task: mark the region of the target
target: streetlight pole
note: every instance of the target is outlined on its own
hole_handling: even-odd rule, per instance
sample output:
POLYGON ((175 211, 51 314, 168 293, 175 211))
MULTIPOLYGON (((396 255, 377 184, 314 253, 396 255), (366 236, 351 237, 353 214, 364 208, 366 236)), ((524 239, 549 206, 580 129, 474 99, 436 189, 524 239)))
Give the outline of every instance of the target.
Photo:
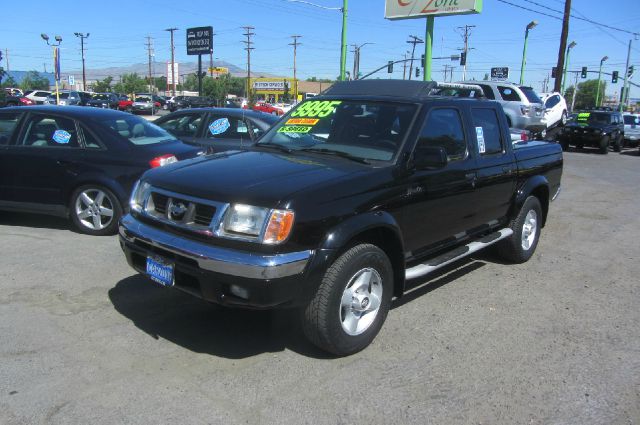
POLYGON ((56 90, 56 104, 59 104, 59 82, 60 74, 59 63, 59 59, 57 50, 60 45, 62 41, 62 37, 58 35, 54 36, 56 43, 54 44, 49 42, 49 37, 46 33, 41 33, 41 38, 48 44, 46 45, 52 46, 53 51, 54 71, 54 78, 56 90))
POLYGON ((519 84, 522 85, 524 84, 524 75, 526 63, 526 59, 527 43, 528 39, 529 31, 535 27, 538 23, 537 21, 533 20, 526 27, 525 34, 523 51, 520 78, 519 84))
POLYGON ((76 32, 74 34, 75 36, 80 38, 81 40, 81 52, 82 62, 83 84, 83 90, 86 91, 86 74, 85 65, 84 44, 84 39, 89 37, 90 33, 85 34, 76 32))
POLYGON ((566 55, 566 60, 564 69, 562 82, 561 93, 564 97, 566 79, 567 77, 567 70, 569 66, 569 55, 572 48, 576 46, 577 42, 573 41, 567 46, 566 55))
POLYGON ((342 15, 342 25, 341 48, 340 76, 341 81, 345 81, 346 60, 347 54, 347 41, 346 34, 347 26, 348 4, 348 0, 343 0, 342 15))
MULTIPOLYGON (((601 60, 600 63, 597 88, 595 106, 598 107, 600 106, 600 93, 601 79, 603 62, 607 60, 608 60, 608 56, 604 56, 601 60)), ((603 96, 604 98, 604 94, 603 92, 603 96)))
POLYGON ((358 77, 359 73, 360 57, 360 51, 363 46, 370 44, 374 44, 376 43, 367 42, 358 46, 358 45, 354 44, 354 62, 353 79, 355 80, 359 79, 358 77))

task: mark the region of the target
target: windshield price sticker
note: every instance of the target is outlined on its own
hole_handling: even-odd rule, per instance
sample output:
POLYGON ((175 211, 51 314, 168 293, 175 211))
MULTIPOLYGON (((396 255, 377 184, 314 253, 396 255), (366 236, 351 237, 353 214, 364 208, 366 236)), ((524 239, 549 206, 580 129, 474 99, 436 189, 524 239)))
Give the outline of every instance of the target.
POLYGON ((52 138, 56 143, 63 144, 68 144, 71 138, 71 134, 68 132, 64 130, 56 130, 53 135, 52 138))
POLYGON ((477 142, 479 153, 485 153, 486 151, 486 147, 483 132, 483 128, 481 127, 475 127, 476 132, 477 142))
POLYGON ((319 119, 305 118, 293 118, 295 119, 290 119, 285 123, 288 125, 307 125, 312 126, 316 125, 319 121, 319 119))
POLYGON ((291 117, 307 117, 312 118, 317 117, 321 118, 326 117, 333 113, 336 106, 341 104, 343 101, 309 101, 304 103, 294 111, 291 115, 291 117))
POLYGON ((221 134, 225 132, 230 128, 230 124, 228 119, 226 118, 222 118, 214 121, 209 125, 209 130, 212 135, 216 135, 221 134))
POLYGON ((278 130, 278 133, 309 133, 312 128, 313 127, 301 126, 289 126, 285 125, 278 130))
POLYGON ((586 121, 589 119, 590 115, 591 114, 587 112, 585 113, 579 113, 577 117, 577 120, 580 121, 586 121))

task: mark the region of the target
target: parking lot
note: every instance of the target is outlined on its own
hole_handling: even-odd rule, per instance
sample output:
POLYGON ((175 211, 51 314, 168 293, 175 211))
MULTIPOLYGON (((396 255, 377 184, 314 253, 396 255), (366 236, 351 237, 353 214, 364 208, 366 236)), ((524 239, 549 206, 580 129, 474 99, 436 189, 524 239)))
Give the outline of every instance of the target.
POLYGON ((552 207, 535 256, 528 263, 513 266, 500 263, 491 253, 483 253, 419 282, 412 282, 412 291, 394 303, 384 328, 371 346, 360 353, 346 358, 331 358, 306 342, 291 312, 250 312, 219 309, 176 291, 159 288, 129 269, 115 237, 90 237, 73 232, 64 219, 0 212, 1 255, 0 260, 0 424, 58 424, 169 423, 202 424, 277 423, 298 424, 385 423, 447 424, 474 423, 632 424, 640 422, 640 291, 638 287, 640 223, 638 186, 640 159, 636 149, 604 156, 590 151, 566 152, 562 194, 552 207))

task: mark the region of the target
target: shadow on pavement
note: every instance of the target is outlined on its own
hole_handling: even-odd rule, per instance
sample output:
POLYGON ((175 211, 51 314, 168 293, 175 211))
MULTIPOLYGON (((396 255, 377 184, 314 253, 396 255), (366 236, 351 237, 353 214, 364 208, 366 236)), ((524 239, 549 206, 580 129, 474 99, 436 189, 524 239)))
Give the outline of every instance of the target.
POLYGON ((623 150, 621 153, 621 155, 634 156, 640 156, 640 149, 638 148, 629 148, 629 150, 623 150))
POLYGON ((46 215, 28 213, 18 212, 10 212, 0 211, 0 224, 7 226, 29 227, 36 228, 44 228, 60 230, 68 230, 74 232, 76 232, 71 224, 67 219, 59 217, 46 215))
POLYGON ((129 319, 141 330, 156 339, 163 338, 189 350, 231 359, 239 359, 270 352, 278 352, 289 349, 305 356, 321 359, 328 359, 332 357, 318 349, 307 341, 299 326, 295 311, 289 310, 258 311, 224 308, 201 300, 177 290, 159 287, 142 275, 134 275, 120 281, 108 293, 110 300, 118 312, 129 319))

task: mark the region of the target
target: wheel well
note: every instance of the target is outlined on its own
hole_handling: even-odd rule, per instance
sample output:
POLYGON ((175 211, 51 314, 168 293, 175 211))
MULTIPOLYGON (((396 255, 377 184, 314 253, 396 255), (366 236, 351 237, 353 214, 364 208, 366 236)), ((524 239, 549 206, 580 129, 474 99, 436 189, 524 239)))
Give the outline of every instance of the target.
POLYGON ((89 180, 87 181, 83 181, 78 183, 72 187, 67 196, 67 206, 71 206, 73 195, 77 189, 83 186, 93 185, 107 189, 114 194, 118 203, 119 203, 122 210, 127 206, 126 202, 123 203, 120 192, 109 184, 107 184, 98 180, 89 180))
POLYGON ((346 247, 350 247, 362 243, 370 243, 382 249, 389 258, 391 262, 394 274, 394 295, 399 297, 402 293, 404 288, 405 272, 405 264, 403 247, 401 242, 396 233, 392 229, 381 227, 371 229, 367 230, 357 235, 350 240, 346 247))
POLYGON ((545 225, 548 212, 549 204, 549 190, 547 186, 537 186, 531 193, 531 195, 537 197, 540 202, 543 216, 542 221, 542 226, 545 225))

